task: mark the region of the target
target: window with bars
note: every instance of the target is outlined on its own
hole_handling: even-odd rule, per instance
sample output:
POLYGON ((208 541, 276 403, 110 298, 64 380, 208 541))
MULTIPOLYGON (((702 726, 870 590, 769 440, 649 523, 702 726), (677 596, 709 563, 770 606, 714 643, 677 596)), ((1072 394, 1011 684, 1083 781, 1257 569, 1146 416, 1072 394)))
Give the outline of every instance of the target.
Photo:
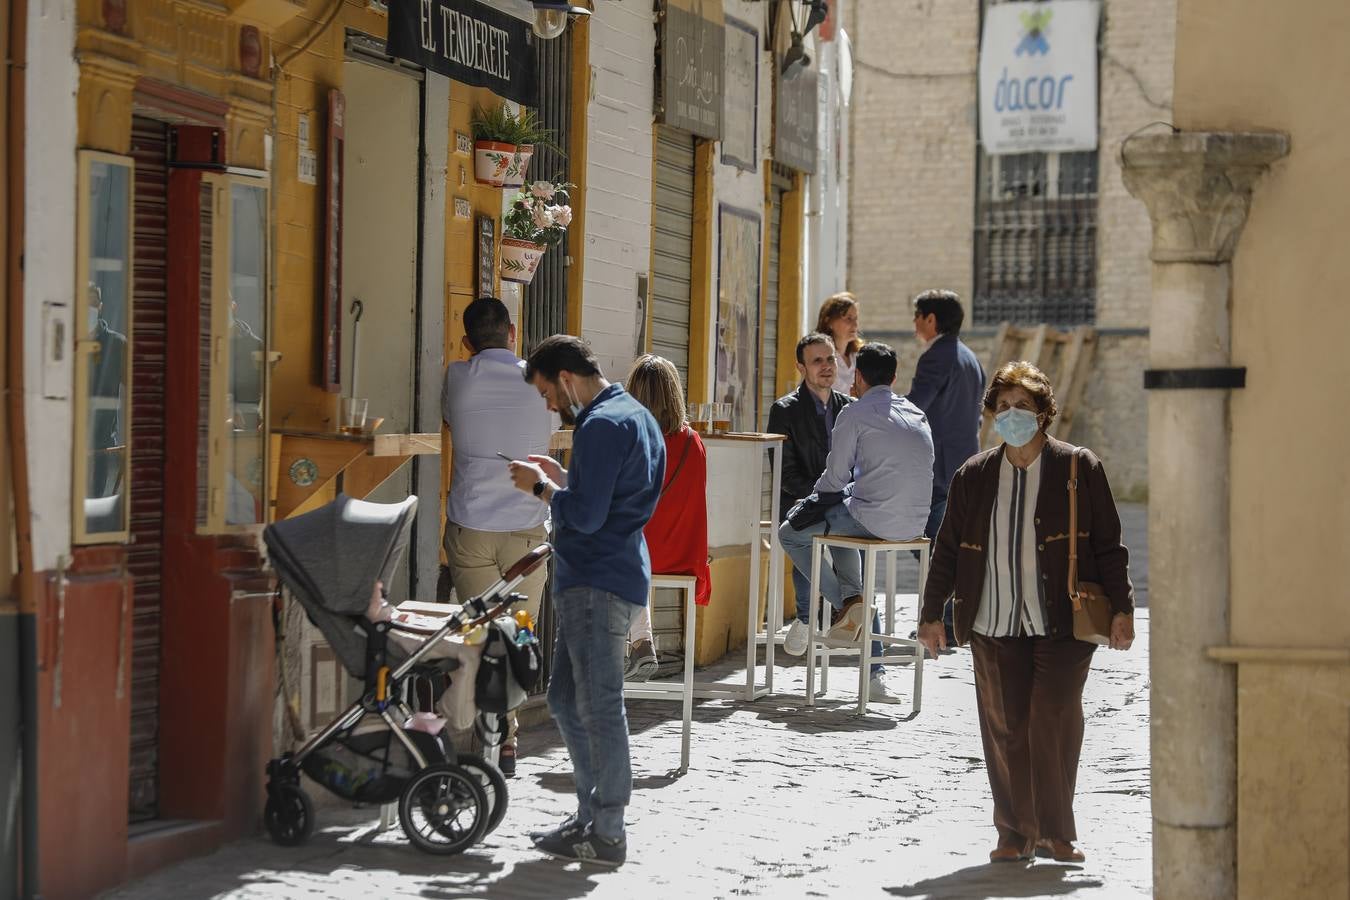
MULTIPOLYGON (((978 326, 1009 321, 1016 324, 1080 325, 1094 323, 1097 273, 1098 152, 1031 153, 991 156, 977 145, 976 200, 975 206, 973 319, 978 326)), ((982 11, 997 0, 982 0, 982 11)))
POLYGON ((996 324, 1003 321, 1065 325, 1091 324, 1095 321, 1098 160, 1097 152, 1041 153, 990 156, 980 151, 978 161, 975 232, 974 317, 975 324, 996 324))

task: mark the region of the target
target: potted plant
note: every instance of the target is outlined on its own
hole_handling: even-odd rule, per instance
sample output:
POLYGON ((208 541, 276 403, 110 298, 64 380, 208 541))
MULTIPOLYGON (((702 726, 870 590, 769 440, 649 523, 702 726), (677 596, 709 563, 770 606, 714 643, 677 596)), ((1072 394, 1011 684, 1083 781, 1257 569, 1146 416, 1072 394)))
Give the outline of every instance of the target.
POLYGON ((524 183, 526 170, 536 145, 552 146, 552 132, 541 127, 537 114, 524 106, 514 115, 503 102, 493 106, 475 108, 470 124, 474 140, 475 164, 475 178, 479 183, 497 187, 521 187, 524 183))
POLYGON ((568 192, 575 186, 567 182, 534 181, 515 195, 503 220, 503 236, 501 244, 501 276, 504 280, 525 284, 530 284, 541 259, 549 246, 562 240, 572 217, 568 192))

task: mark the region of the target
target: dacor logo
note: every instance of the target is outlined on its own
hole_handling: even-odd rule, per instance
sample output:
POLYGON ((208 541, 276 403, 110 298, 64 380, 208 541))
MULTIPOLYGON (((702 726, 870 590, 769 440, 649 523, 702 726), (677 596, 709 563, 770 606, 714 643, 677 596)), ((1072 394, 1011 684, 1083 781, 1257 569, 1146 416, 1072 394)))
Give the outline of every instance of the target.
POLYGON ((1045 33, 1053 14, 1053 10, 1047 9, 1040 12, 1023 12, 1018 15, 1024 30, 1021 40, 1015 49, 1015 55, 1044 55, 1049 52, 1050 46, 1046 38, 1045 33))

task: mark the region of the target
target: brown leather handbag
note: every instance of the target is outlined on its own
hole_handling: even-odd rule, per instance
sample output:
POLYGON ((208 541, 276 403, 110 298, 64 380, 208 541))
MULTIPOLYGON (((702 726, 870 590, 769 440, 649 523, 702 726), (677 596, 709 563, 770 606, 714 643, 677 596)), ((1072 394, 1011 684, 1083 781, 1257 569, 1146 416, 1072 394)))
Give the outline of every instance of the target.
POLYGON ((1113 614, 1110 601, 1100 584, 1078 580, 1078 525, 1077 480, 1079 454, 1076 449, 1071 458, 1071 470, 1068 484, 1069 498, 1069 556, 1068 589, 1073 609, 1073 629, 1075 639, 1102 645, 1109 644, 1113 614))

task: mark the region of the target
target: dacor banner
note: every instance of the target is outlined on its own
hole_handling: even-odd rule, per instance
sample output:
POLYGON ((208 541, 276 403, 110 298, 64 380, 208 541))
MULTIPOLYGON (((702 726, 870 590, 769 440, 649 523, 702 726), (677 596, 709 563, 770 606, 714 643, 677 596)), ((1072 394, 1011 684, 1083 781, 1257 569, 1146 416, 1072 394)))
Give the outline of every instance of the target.
POLYGON ((985 151, 991 155, 1041 151, 1088 151, 1097 149, 1098 56, 1097 41, 1100 6, 1098 0, 1052 0, 1048 2, 993 3, 986 10, 980 50, 979 75, 980 135, 985 151))

